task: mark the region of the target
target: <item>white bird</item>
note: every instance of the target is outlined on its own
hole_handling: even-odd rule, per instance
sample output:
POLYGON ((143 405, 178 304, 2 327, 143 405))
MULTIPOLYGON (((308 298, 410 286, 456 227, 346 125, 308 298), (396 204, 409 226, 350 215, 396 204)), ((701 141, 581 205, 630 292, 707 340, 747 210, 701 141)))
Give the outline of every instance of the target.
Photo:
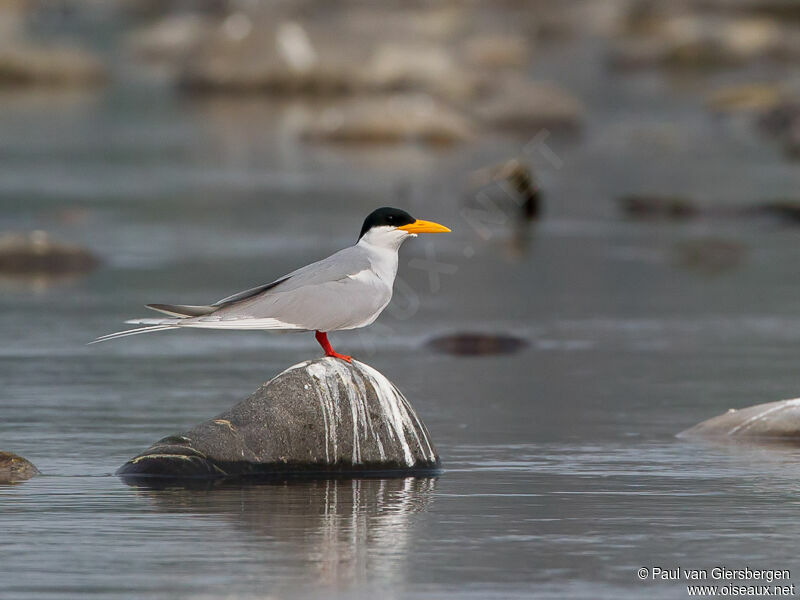
POLYGON ((356 244, 315 263, 310 264, 269 283, 227 297, 211 305, 184 305, 148 304, 148 308, 171 316, 167 318, 129 320, 125 323, 147 325, 145 327, 104 335, 90 343, 95 343, 133 335, 181 328, 313 331, 326 356, 336 357, 350 362, 352 357, 334 352, 327 338, 327 332, 359 328, 372 324, 390 302, 398 266, 398 251, 404 241, 421 233, 443 233, 451 230, 437 223, 415 219, 403 210, 386 207, 373 211, 365 220, 356 244))

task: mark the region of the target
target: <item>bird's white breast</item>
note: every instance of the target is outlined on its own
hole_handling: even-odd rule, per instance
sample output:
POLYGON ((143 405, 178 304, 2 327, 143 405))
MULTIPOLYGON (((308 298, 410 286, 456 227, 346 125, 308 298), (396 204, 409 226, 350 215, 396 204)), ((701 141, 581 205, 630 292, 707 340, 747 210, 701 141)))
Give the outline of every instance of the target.
POLYGON ((391 300, 394 282, 398 266, 398 254, 396 249, 377 246, 366 242, 363 240, 357 245, 368 259, 370 267, 349 275, 348 279, 354 283, 358 283, 363 293, 368 294, 372 301, 372 310, 356 322, 350 324, 349 328, 363 327, 375 321, 391 300))

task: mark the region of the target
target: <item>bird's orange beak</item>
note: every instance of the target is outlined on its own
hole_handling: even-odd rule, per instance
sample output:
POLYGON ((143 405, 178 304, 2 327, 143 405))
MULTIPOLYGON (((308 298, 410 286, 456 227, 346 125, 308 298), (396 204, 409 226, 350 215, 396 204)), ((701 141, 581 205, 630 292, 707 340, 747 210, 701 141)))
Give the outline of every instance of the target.
POLYGON ((435 222, 421 220, 417 220, 410 224, 398 227, 398 229, 414 234, 423 233, 443 233, 452 231, 448 228, 435 222))

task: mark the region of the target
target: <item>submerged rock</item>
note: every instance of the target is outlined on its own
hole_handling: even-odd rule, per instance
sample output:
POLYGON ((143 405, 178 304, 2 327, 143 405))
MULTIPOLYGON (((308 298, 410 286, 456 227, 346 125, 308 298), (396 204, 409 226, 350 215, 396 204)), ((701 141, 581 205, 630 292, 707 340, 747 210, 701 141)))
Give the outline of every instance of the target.
POLYGON ((14 483, 27 480, 41 473, 30 461, 22 457, 12 453, 0 451, 0 484, 14 483))
POLYGON ((758 214, 776 217, 788 224, 795 225, 800 224, 800 201, 788 199, 773 201, 757 205, 752 208, 751 212, 758 214))
POLYGON ((393 384, 372 367, 354 360, 352 364, 333 358, 322 358, 292 366, 264 385, 251 396, 224 413, 181 434, 162 439, 121 467, 117 474, 125 476, 198 477, 256 476, 267 477, 294 476, 334 476, 338 474, 409 474, 435 471, 439 466, 439 460, 426 428, 406 399, 393 384))
POLYGON ((28 234, 6 234, 0 237, 0 274, 16 276, 43 275, 56 276, 89 272, 98 266, 100 261, 89 251, 79 246, 52 240, 45 231, 35 231, 28 234))
POLYGON ((508 354, 517 352, 528 346, 528 341, 520 337, 504 334, 470 333, 458 333, 442 336, 429 340, 426 345, 437 352, 456 355, 481 355, 508 354))
POLYGON ((622 211, 631 218, 644 219, 666 218, 671 219, 684 219, 692 217, 698 213, 698 209, 694 202, 690 199, 677 196, 669 196, 642 194, 621 197, 618 202, 622 211))
POLYGON ((731 409, 726 413, 702 422, 682 432, 677 436, 687 438, 704 438, 735 441, 739 440, 759 441, 800 445, 800 398, 755 405, 742 409, 731 409))

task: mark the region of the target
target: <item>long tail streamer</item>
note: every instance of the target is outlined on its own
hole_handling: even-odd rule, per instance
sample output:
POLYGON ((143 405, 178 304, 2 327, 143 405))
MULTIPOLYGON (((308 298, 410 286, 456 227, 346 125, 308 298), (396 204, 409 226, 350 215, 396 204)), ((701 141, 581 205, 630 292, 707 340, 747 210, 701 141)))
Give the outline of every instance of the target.
POLYGON ((117 332, 101 336, 89 343, 89 345, 129 336, 173 329, 177 329, 178 327, 171 325, 156 325, 152 326, 144 327, 141 328, 117 332))

